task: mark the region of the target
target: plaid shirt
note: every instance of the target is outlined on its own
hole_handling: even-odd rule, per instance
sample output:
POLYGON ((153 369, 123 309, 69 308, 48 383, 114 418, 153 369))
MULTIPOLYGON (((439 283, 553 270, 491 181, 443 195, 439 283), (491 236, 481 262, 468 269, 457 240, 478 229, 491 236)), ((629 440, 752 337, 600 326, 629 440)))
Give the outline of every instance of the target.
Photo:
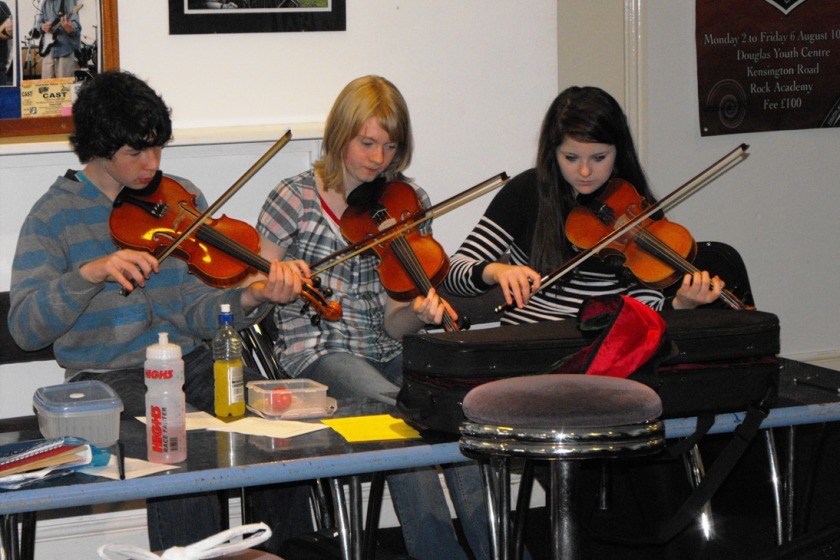
MULTIPOLYGON (((376 270, 378 258, 367 256, 356 256, 332 267, 320 274, 322 288, 332 288, 332 298, 341 304, 344 316, 338 321, 322 320, 319 325, 312 325, 309 316, 301 313, 301 301, 278 306, 275 316, 281 336, 274 346, 282 366, 290 376, 296 377, 318 358, 329 353, 344 352, 382 362, 392 359, 401 352, 401 343, 386 334, 383 327, 385 305, 387 297, 376 270)), ((334 223, 322 209, 316 185, 314 172, 310 170, 281 182, 268 196, 259 215, 257 229, 266 239, 286 249, 285 259, 299 259, 312 263, 338 251, 347 245, 334 223)), ((429 202, 426 193, 415 186, 422 203, 427 207, 429 202)))

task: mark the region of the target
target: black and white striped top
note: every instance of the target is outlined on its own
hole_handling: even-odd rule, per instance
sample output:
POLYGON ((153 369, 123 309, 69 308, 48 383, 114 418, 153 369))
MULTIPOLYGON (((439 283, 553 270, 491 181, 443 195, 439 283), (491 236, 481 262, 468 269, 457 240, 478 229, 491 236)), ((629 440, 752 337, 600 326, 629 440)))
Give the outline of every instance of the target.
MULTIPOLYGON (((495 197, 477 225, 451 259, 451 268, 443 287, 451 293, 462 296, 478 296, 492 287, 482 281, 481 274, 488 263, 495 262, 508 252, 510 264, 529 266, 529 252, 537 208, 537 187, 535 170, 531 169, 510 180, 495 197)), ((662 310, 665 299, 660 291, 645 287, 604 263, 598 256, 593 256, 557 282, 535 294, 525 308, 507 310, 501 320, 502 324, 530 323, 576 317, 585 299, 599 295, 625 294, 635 298, 656 310, 662 310)), ((538 271, 543 275, 552 271, 538 271)))

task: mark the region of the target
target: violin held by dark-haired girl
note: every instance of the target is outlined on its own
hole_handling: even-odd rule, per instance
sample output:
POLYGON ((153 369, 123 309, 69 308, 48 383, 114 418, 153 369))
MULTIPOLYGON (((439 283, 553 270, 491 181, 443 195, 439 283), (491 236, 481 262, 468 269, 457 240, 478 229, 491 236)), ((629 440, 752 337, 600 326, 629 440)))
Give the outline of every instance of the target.
POLYGON ((623 217, 615 212, 628 212, 627 220, 644 205, 655 202, 640 164, 624 112, 612 96, 597 87, 571 87, 558 94, 545 115, 540 135, 536 166, 511 179, 493 199, 482 218, 451 259, 451 270, 443 285, 449 293, 466 296, 478 295, 499 284, 506 300, 501 323, 516 324, 574 318, 586 298, 610 294, 625 294, 636 298, 653 308, 689 309, 716 301, 724 289, 724 281, 706 271, 692 270, 675 278, 679 287, 674 297, 666 299, 659 287, 642 283, 626 265, 627 260, 621 250, 600 252, 598 257, 585 260, 561 280, 541 289, 548 275, 586 248, 572 245, 567 220, 574 209, 584 208, 605 223, 614 223, 623 217), (631 186, 644 203, 616 209, 604 197, 607 185, 616 178, 631 186))

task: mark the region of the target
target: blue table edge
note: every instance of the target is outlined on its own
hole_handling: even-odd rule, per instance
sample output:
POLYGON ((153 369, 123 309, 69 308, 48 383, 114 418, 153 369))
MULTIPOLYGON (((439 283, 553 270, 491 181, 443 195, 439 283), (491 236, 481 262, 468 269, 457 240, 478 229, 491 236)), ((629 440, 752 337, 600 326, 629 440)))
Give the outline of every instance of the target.
MULTIPOLYGON (((109 503, 145 498, 223 490, 242 487, 364 474, 374 472, 461 462, 469 460, 460 452, 458 441, 383 450, 276 461, 251 465, 223 467, 193 472, 173 470, 165 474, 126 480, 113 480, 10 491, 0 493, 0 514, 6 514, 109 503)), ((761 425, 764 429, 835 421, 840 420, 840 402, 795 406, 772 409, 761 425)), ((664 419, 666 437, 670 439, 690 436, 695 430, 697 418, 664 419)), ((714 424, 708 433, 731 433, 743 420, 745 412, 716 415, 714 424)))

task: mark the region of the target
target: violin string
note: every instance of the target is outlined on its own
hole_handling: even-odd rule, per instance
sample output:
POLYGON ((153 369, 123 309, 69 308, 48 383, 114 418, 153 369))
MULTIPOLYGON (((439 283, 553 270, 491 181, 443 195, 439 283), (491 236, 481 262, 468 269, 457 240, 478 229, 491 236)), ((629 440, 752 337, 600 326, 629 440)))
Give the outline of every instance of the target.
MULTIPOLYGON (((196 229, 196 238, 203 241, 265 274, 269 273, 271 264, 268 260, 250 249, 213 228, 205 224, 196 229)), ((315 306, 319 314, 330 320, 337 320, 340 316, 338 302, 328 302, 321 293, 308 284, 303 283, 302 288, 304 299, 315 306)))
MULTIPOLYGON (((639 213, 635 211, 635 207, 631 205, 626 211, 630 218, 625 225, 632 224, 629 228, 630 237, 635 239, 640 247, 650 254, 675 270, 684 274, 701 272, 700 270, 657 236, 649 231, 646 226, 647 218, 641 219, 639 213)), ((744 310, 748 307, 729 290, 723 289, 720 296, 722 300, 735 310, 744 310)), ((621 227, 616 228, 617 219, 610 224, 604 224, 620 230, 621 227)), ((644 208, 646 217, 650 215, 650 206, 644 208)), ((674 206, 676 202, 668 205, 662 206, 663 210, 674 206)), ((677 201, 681 201, 686 195, 682 195, 677 201)))
MULTIPOLYGON (((642 246, 646 251, 659 253, 653 256, 658 258, 679 272, 693 274, 701 270, 684 258, 676 251, 655 235, 644 228, 640 228, 635 238, 643 240, 642 246)), ((721 293, 721 298, 731 307, 737 310, 742 310, 747 307, 732 293, 724 288, 721 293)))
POLYGON ((266 274, 270 271, 270 262, 247 247, 217 231, 217 230, 205 224, 199 227, 196 233, 196 238, 207 243, 225 253, 266 274))
MULTIPOLYGON (((546 289, 558 281, 572 270, 596 254, 635 227, 644 219, 649 217, 658 211, 671 208, 688 195, 706 184, 713 177, 722 173, 739 158, 743 156, 749 145, 742 143, 719 160, 659 201, 645 209, 643 213, 638 216, 632 221, 625 224, 606 235, 588 250, 580 253, 562 265, 556 270, 543 277, 540 288, 532 293, 533 294, 546 289)), ((497 307, 495 312, 500 312, 509 308, 508 303, 497 307)))
MULTIPOLYGON (((394 240, 391 246, 398 258, 418 289, 423 290, 426 295, 433 287, 416 255, 404 237, 399 237, 394 240)), ((456 327, 452 319, 447 310, 444 309, 443 320, 448 330, 456 330, 456 327)))
POLYGON ((315 262, 310 265, 314 269, 311 275, 316 276, 326 270, 371 249, 375 245, 385 243, 391 239, 407 234, 410 230, 417 227, 423 223, 447 213, 462 205, 501 187, 507 183, 509 179, 505 172, 484 181, 463 192, 427 209, 423 210, 423 215, 418 218, 411 218, 387 228, 375 236, 352 243, 342 249, 315 262))
POLYGON ((178 237, 159 255, 158 260, 161 261, 168 257, 184 240, 190 236, 209 219, 209 217, 217 211, 255 174, 291 140, 292 136, 290 129, 276 142, 269 149, 258 161, 254 164, 230 187, 194 221, 194 223, 178 235, 178 237))

